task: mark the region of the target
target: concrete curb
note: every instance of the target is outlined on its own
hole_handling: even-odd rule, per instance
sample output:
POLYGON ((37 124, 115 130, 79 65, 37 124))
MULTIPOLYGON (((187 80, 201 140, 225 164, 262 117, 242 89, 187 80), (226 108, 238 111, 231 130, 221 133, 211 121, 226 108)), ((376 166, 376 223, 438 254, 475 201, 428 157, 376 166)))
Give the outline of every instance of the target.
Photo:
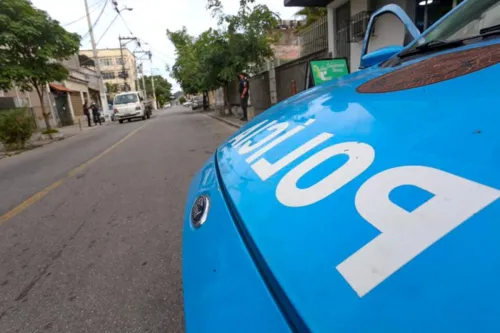
POLYGON ((225 123, 229 125, 238 128, 242 128, 240 127, 244 124, 240 124, 236 122, 226 118, 219 116, 211 114, 205 114, 208 116, 215 119, 225 123))

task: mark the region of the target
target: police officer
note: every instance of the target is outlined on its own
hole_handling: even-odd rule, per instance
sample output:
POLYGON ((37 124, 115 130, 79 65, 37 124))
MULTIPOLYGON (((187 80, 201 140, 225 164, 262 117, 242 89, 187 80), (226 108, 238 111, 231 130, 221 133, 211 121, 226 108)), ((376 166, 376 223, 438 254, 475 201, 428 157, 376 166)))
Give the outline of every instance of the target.
POLYGON ((100 117, 99 110, 95 102, 93 102, 91 108, 93 116, 94 123, 97 127, 97 123, 99 123, 99 125, 103 125, 102 124, 100 117))
POLYGON ((247 114, 248 103, 249 93, 249 82, 245 73, 241 73, 238 75, 239 79, 239 83, 240 103, 243 113, 243 117, 239 119, 243 121, 248 121, 247 114))
POLYGON ((84 116, 85 115, 87 117, 88 127, 92 127, 91 123, 90 112, 89 108, 87 104, 87 101, 85 101, 83 105, 84 116))

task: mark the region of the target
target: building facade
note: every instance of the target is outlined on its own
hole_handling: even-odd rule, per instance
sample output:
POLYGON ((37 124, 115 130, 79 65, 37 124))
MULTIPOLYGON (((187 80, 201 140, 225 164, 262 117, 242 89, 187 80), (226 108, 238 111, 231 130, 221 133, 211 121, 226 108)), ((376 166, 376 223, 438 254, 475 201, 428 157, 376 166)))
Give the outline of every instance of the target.
MULTIPOLYGON (((363 40, 370 17, 373 12, 388 4, 395 4, 400 6, 414 22, 421 32, 438 20, 463 0, 332 0, 284 0, 284 5, 288 7, 327 7, 328 35, 328 50, 331 57, 343 57, 347 58, 351 72, 358 71, 363 40)), ((404 25, 394 15, 388 14, 382 16, 376 21, 373 35, 370 41, 368 52, 390 45, 406 45, 412 41, 406 32, 404 25)))
MULTIPOLYGON (((137 80, 137 66, 136 59, 133 53, 126 48, 123 48, 121 53, 120 47, 115 49, 98 49, 97 54, 103 80, 105 84, 107 83, 116 87, 116 92, 135 90, 137 90, 136 82, 137 80), (123 66, 125 69, 125 75, 123 75, 123 66), (122 60, 122 51, 123 53, 123 63, 122 60)), ((92 50, 80 50, 80 55, 84 55, 92 59, 93 59, 93 54, 92 50)))
MULTIPOLYGON (((66 80, 59 82, 54 81, 45 86, 43 90, 44 94, 44 104, 45 110, 49 115, 49 121, 52 126, 67 126, 77 124, 85 120, 83 109, 84 102, 90 103, 94 102, 99 105, 101 105, 99 89, 98 78, 94 70, 80 66, 79 58, 76 54, 60 63, 68 70, 68 76, 66 80)), ((45 123, 39 97, 33 88, 31 92, 23 92, 15 87, 11 90, 6 92, 2 92, 3 97, 12 97, 16 99, 17 103, 17 107, 23 107, 30 108, 35 121, 39 129, 45 128, 45 123)))

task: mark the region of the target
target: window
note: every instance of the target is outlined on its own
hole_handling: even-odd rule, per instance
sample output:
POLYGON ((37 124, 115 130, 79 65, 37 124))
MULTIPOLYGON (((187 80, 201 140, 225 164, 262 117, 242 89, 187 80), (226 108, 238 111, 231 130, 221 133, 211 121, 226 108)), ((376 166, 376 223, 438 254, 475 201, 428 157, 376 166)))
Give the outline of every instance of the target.
POLYGON ((114 100, 114 104, 117 105, 122 104, 135 103, 138 101, 137 94, 133 93, 129 94, 117 95, 114 100))
MULTIPOLYGON (((456 10, 453 14, 436 26, 423 37, 419 38, 419 42, 411 47, 414 48, 421 44, 433 41, 448 41, 469 38, 480 35, 482 29, 500 24, 500 3, 496 0, 484 0, 482 1, 469 1, 456 10)), ((427 0, 427 2, 421 1, 423 9, 427 9, 429 18, 431 18, 431 8, 433 11, 434 1, 427 0)), ((440 11, 434 11, 434 13, 443 13, 446 8, 441 8, 440 11)), ((438 4, 437 2, 435 9, 439 9, 438 4)))
POLYGON ((118 77, 121 78, 126 78, 124 79, 128 78, 129 74, 128 76, 128 71, 123 72, 119 71, 121 72, 118 72, 118 77))
POLYGON ((120 58, 116 58, 116 60, 115 60, 117 65, 118 65, 122 66, 123 64, 121 56, 120 58))
POLYGON ((103 72, 102 75, 103 79, 115 79, 115 73, 113 72, 103 72))
POLYGON ((113 62, 111 58, 101 58, 100 60, 99 58, 100 65, 103 66, 113 66, 113 62))

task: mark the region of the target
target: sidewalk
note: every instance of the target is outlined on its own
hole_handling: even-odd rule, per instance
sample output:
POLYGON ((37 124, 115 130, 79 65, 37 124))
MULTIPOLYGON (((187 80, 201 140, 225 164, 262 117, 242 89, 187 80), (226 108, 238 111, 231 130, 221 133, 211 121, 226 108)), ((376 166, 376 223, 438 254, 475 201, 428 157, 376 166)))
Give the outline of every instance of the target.
POLYGON ((21 150, 6 151, 0 142, 0 160, 3 158, 16 155, 32 149, 38 148, 57 141, 63 140, 81 133, 83 133, 105 127, 110 125, 114 122, 108 121, 101 125, 93 126, 89 128, 87 124, 77 125, 68 126, 57 128, 58 132, 53 134, 51 140, 48 135, 37 132, 33 133, 31 138, 26 145, 26 148, 21 150))
POLYGON ((233 114, 226 116, 222 116, 216 111, 210 111, 206 113, 206 114, 211 117, 220 121, 225 122, 225 123, 234 127, 239 128, 243 126, 246 122, 242 121, 234 115, 233 114))

